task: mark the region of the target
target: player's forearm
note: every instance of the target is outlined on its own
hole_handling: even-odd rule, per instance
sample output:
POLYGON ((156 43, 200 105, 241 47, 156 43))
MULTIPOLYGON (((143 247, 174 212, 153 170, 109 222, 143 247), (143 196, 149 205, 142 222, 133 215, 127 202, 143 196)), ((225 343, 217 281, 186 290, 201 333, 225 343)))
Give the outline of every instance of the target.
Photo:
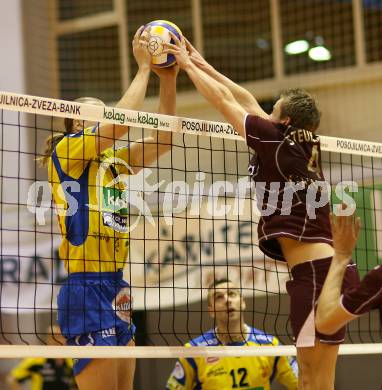
POLYGON ((211 66, 209 66, 204 69, 205 72, 215 80, 220 83, 227 87, 231 92, 240 105, 248 111, 253 107, 253 105, 257 103, 257 101, 249 91, 237 84, 233 81, 221 73, 211 66))
POLYGON ((133 110, 138 110, 142 107, 145 96, 150 74, 150 70, 149 66, 143 66, 139 68, 139 69, 130 86, 124 95, 117 104, 116 107, 121 108, 133 110))
MULTIPOLYGON (((158 112, 161 114, 172 115, 176 115, 176 84, 177 80, 175 76, 169 75, 171 76, 164 76, 160 77, 160 99, 158 112)), ((152 135, 158 144, 159 152, 159 156, 167 151, 171 148, 172 136, 172 132, 168 131, 154 131, 152 135)))
MULTIPOLYGON (((116 107, 125 109, 138 110, 142 107, 146 91, 150 73, 150 69, 148 65, 140 67, 135 77, 127 91, 117 104, 116 107)), ((98 133, 99 136, 97 142, 98 153, 112 146, 116 140, 124 136, 128 131, 130 127, 123 125, 113 125, 104 123, 99 126, 98 133)))
MULTIPOLYGON (((157 160, 162 155, 171 149, 172 141, 172 132, 168 131, 161 131, 153 130, 150 136, 140 141, 133 143, 130 147, 130 163, 136 173, 140 171, 143 167, 147 167, 157 160)), ((176 111, 176 77, 166 76, 161 76, 160 81, 160 100, 158 112, 162 114, 174 115, 176 111)))
POLYGON ((185 70, 199 92, 215 107, 219 110, 223 102, 229 100, 234 100, 234 97, 229 88, 216 80, 205 72, 200 69, 192 63, 190 63, 185 70))
POLYGON ((341 288, 346 268, 350 260, 350 257, 335 253, 321 293, 318 302, 316 324, 319 328, 323 328, 330 324, 333 319, 334 314, 337 310, 340 304, 341 288))
POLYGON ((172 76, 162 76, 160 79, 160 91, 159 98, 160 96, 159 108, 158 112, 164 114, 171 115, 175 115, 176 111, 176 86, 177 81, 176 77, 172 76))

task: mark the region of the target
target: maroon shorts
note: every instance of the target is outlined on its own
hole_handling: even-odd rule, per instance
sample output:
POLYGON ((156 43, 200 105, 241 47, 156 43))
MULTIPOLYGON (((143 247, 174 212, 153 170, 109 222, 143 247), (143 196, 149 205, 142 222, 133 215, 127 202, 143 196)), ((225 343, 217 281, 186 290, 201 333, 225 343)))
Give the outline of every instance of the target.
POLYGON ((367 273, 358 287, 345 291, 341 299, 341 304, 345 310, 354 315, 361 315, 373 309, 378 309, 382 310, 382 265, 379 265, 367 273))
MULTIPOLYGON (((292 268, 291 273, 294 279, 287 282, 286 287, 291 300, 290 317, 296 347, 314 347, 316 336, 322 343, 339 344, 344 341, 346 327, 341 328, 339 331, 332 335, 323 335, 316 331, 315 326, 315 311, 318 298, 320 294, 330 266, 332 259, 331 258, 320 259, 299 264, 292 268)), ((342 287, 342 291, 358 286, 360 282, 358 272, 355 264, 349 264, 345 273, 342 287)))

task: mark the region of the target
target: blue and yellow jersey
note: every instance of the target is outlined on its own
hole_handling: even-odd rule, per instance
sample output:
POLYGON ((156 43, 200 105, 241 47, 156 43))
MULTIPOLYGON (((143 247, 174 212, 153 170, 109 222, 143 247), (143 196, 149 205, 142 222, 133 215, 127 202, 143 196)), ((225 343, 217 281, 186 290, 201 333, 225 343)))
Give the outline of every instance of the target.
MULTIPOLYGON (((270 384, 274 380, 285 386, 289 390, 297 390, 298 386, 297 371, 297 363, 295 359, 284 357, 223 357, 221 358, 215 357, 201 358, 182 358, 177 361, 174 369, 167 383, 166 389, 171 390, 222 390, 235 389, 258 390, 271 390, 270 384)), ((232 343, 227 345, 248 346, 275 346, 279 345, 278 339, 254 328, 249 328, 250 330, 246 342, 238 343, 232 343)), ((209 330, 209 331, 187 343, 186 346, 220 346, 222 345, 216 336, 215 330, 209 330)))
POLYGON ((69 273, 78 272, 115 272, 124 266, 128 253, 129 238, 128 229, 128 214, 126 198, 126 182, 116 179, 130 174, 128 163, 128 148, 108 149, 98 156, 96 145, 96 128, 88 128, 78 133, 65 136, 56 146, 48 163, 48 179, 52 188, 53 199, 56 206, 61 233, 63 238, 59 251, 59 256, 65 263, 66 268, 69 273))
POLYGON ((57 364, 58 360, 42 358, 28 358, 21 361, 20 364, 11 371, 10 377, 20 383, 31 380, 31 390, 69 390, 76 389, 72 368, 72 359, 63 359, 61 364, 57 364))

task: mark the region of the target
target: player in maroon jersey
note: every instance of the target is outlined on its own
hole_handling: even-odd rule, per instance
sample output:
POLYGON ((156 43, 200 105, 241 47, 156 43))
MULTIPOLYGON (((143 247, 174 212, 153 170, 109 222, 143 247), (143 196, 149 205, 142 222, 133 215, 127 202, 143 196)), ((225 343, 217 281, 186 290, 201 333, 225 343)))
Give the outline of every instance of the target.
POLYGON ((332 334, 336 332, 347 323, 361 315, 371 310, 379 308, 382 318, 382 265, 378 265, 366 274, 359 287, 347 290, 344 294, 341 295, 341 287, 342 281, 350 260, 358 238, 360 227, 360 220, 351 216, 339 216, 331 218, 332 231, 333 235, 333 244, 335 252, 334 256, 318 302, 316 317, 316 326, 319 331, 324 334, 332 334))
MULTIPOLYGON (((256 194, 265 194, 258 201, 262 214, 258 228, 259 244, 264 253, 278 260, 287 261, 294 279, 288 282, 287 289, 291 299, 291 312, 290 316, 297 347, 297 357, 300 371, 299 382, 303 390, 317 389, 334 390, 335 368, 339 345, 344 340, 345 328, 330 336, 317 333, 315 329, 315 305, 321 290, 334 253, 329 221, 328 195, 321 167, 319 138, 315 134, 320 122, 320 113, 313 98, 307 92, 297 89, 288 91, 282 95, 275 105, 271 115, 266 114, 251 94, 214 69, 183 37, 181 41, 172 35, 175 45, 168 44, 166 51, 175 55, 179 66, 186 71, 200 93, 216 108, 223 114, 256 153, 250 165, 250 173, 256 184, 256 194)), ((344 280, 344 288, 358 283, 357 270, 353 267, 348 267, 344 280)))

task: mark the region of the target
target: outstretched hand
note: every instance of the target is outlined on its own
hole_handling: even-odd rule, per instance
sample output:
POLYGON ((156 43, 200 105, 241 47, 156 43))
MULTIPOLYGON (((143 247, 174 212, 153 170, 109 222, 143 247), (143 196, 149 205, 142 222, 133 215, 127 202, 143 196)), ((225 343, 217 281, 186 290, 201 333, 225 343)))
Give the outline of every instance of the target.
POLYGON ((193 63, 201 69, 206 70, 206 69, 211 67, 211 66, 200 53, 190 42, 187 38, 185 38, 186 48, 189 53, 190 58, 193 63))
POLYGON ((151 62, 151 56, 147 48, 148 46, 148 42, 150 35, 150 27, 145 28, 145 26, 141 26, 137 31, 134 36, 132 44, 133 48, 133 54, 135 58, 139 68, 145 66, 149 67, 151 62))
POLYGON ((182 35, 180 39, 174 34, 170 31, 170 35, 175 44, 167 43, 164 44, 165 50, 162 52, 168 54, 172 54, 175 56, 177 63, 181 69, 185 69, 192 64, 190 56, 187 50, 185 38, 182 35))
MULTIPOLYGON (((330 222, 332 231, 333 239, 333 246, 336 254, 350 258, 355 247, 358 239, 361 226, 360 218, 355 216, 354 214, 348 216, 340 215, 335 216, 332 212, 330 215, 330 222)), ((344 205, 341 206, 343 211, 345 209, 344 205)))

